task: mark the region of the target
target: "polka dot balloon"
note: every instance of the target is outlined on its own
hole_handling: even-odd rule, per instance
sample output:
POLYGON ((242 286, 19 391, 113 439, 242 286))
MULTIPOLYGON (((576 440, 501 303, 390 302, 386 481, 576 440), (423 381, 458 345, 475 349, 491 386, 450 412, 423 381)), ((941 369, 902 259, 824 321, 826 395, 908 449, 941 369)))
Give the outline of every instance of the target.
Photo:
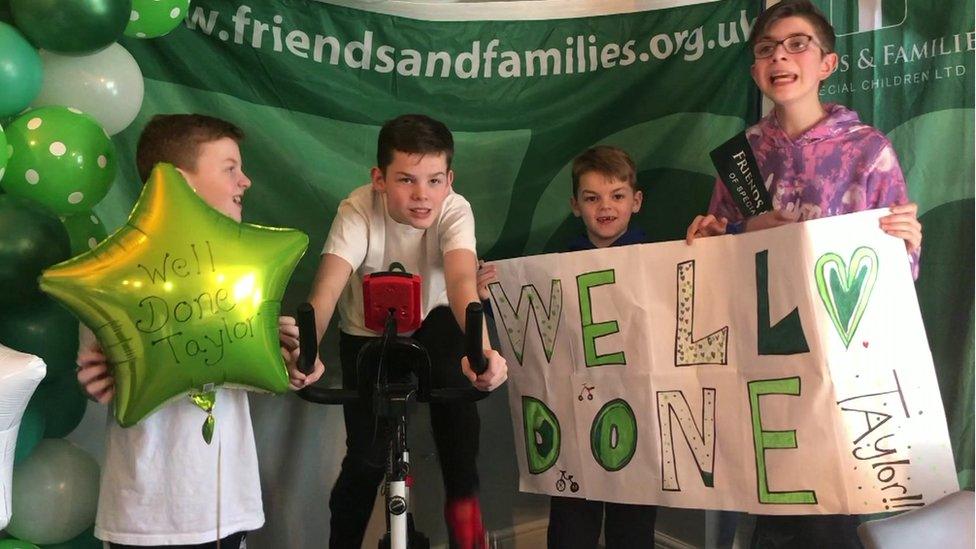
POLYGON ((180 24, 188 12, 190 0, 133 0, 129 22, 125 30, 125 36, 137 38, 154 38, 167 34, 180 24))
POLYGON ((106 195, 115 177, 116 165, 114 146, 109 138, 93 118, 76 109, 57 106, 48 106, 29 111, 12 122, 6 133, 11 153, 1 185, 8 193, 26 198, 42 205, 56 214, 65 215, 87 212, 106 195))
POLYGON ((71 255, 75 256, 92 249, 107 236, 107 231, 104 225, 94 212, 85 212, 72 215, 60 217, 69 237, 70 243, 71 255))

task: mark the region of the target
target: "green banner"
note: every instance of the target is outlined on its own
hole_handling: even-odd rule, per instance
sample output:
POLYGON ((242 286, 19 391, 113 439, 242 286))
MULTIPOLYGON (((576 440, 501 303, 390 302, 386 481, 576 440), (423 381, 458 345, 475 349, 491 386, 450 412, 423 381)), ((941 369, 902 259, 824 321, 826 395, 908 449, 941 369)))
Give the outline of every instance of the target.
POLYGON ((920 275, 916 286, 930 344, 934 356, 953 444, 960 485, 972 490, 974 459, 973 429, 974 405, 973 387, 974 215, 974 52, 976 45, 973 3, 963 2, 935 3, 904 0, 818 0, 818 4, 831 21, 838 35, 839 70, 823 86, 820 99, 852 106, 864 121, 885 131, 898 153, 912 200, 918 203, 924 238, 920 275))
MULTIPOLYGON (((567 8, 564 20, 550 2, 545 20, 430 21, 364 11, 317 2, 282 0, 245 4, 232 0, 196 0, 183 26, 162 40, 125 40, 146 76, 146 98, 139 119, 118 138, 123 178, 99 209, 109 226, 122 222, 139 188, 132 159, 139 130, 153 113, 195 111, 221 116, 240 124, 249 136, 243 146, 245 168, 255 183, 246 198, 245 221, 300 228, 310 235, 312 251, 322 245, 339 201, 368 179, 368 169, 375 164, 375 140, 381 123, 402 113, 423 112, 445 121, 456 135, 456 188, 475 208, 479 252, 488 259, 559 249, 582 229, 568 209, 571 185, 568 167, 574 155, 598 143, 621 145, 635 158, 647 199, 638 221, 657 239, 679 238, 693 215, 705 209, 715 175, 706 153, 759 116, 744 43, 758 10, 756 2, 741 0, 704 3, 645 1, 649 6, 676 6, 647 12, 578 16, 567 8)), ((296 297, 307 292, 318 258, 313 252, 301 262, 289 294, 296 297)), ((496 6, 496 19, 512 19, 505 6, 496 6)), ((427 5, 426 12, 435 16, 441 11, 427 5)))

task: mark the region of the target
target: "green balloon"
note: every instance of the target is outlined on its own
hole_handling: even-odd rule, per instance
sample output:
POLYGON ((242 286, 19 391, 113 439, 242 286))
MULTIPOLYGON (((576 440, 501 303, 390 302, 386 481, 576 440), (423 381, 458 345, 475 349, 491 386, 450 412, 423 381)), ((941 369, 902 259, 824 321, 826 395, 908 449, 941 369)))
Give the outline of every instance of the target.
POLYGON ((18 433, 15 450, 14 465, 19 464, 31 454, 44 435, 46 420, 45 416, 38 407, 30 407, 28 406, 23 414, 19 428, 18 433))
POLYGON ((76 537, 62 543, 43 545, 39 549, 103 549, 103 542, 94 537, 93 528, 89 528, 76 537))
POLYGON ((32 543, 18 539, 12 538, 0 540, 0 549, 41 549, 37 546, 32 543))
POLYGON ((70 240, 71 255, 74 256, 92 249, 107 236, 106 228, 98 216, 93 212, 63 216, 61 220, 64 225, 70 240))
POLYGON ((10 4, 9 0, 0 0, 0 22, 8 23, 9 24, 13 24, 13 19, 10 7, 10 4))
POLYGON ((14 196, 6 194, 0 196, 0 289, 0 305, 8 305, 30 302, 39 298, 37 279, 42 270, 69 257, 69 241, 64 228, 57 219, 30 202, 14 196))
POLYGON ((129 19, 131 8, 131 0, 11 0, 11 10, 17 27, 22 30, 31 42, 39 48, 56 52, 81 55, 97 51, 116 41, 123 33, 129 19))
POLYGON ((47 367, 46 381, 62 374, 74 374, 76 357, 78 348, 78 320, 70 313, 51 299, 41 296, 28 304, 6 308, 0 318, 0 341, 6 346, 21 352, 36 355, 43 359, 47 367))
POLYGON ((98 496, 99 468, 94 459, 82 449, 63 439, 44 439, 37 447, 34 453, 23 463, 14 467, 12 487, 12 515, 6 531, 17 538, 33 540, 37 544, 62 543, 76 537, 92 525, 94 521, 98 496))
POLYGON ((0 117, 17 114, 27 107, 40 91, 43 79, 41 60, 37 52, 14 27, 4 22, 0 22, 0 78, 0 113, 0 117))
POLYGON ((137 38, 153 38, 166 35, 180 24, 188 12, 190 0, 133 0, 130 20, 125 30, 125 36, 137 38))
POLYGON ((58 438, 67 436, 79 425, 84 415, 88 401, 78 384, 74 374, 46 378, 37 388, 28 405, 28 409, 36 408, 44 415, 45 421, 44 438, 58 438))
POLYGON ((225 384, 281 393, 288 389, 288 377, 278 343, 278 318, 282 295, 294 268, 308 245, 308 236, 296 230, 263 227, 238 222, 210 206, 183 178, 173 165, 158 164, 150 176, 126 224, 95 249, 47 269, 41 279, 41 289, 65 305, 95 332, 110 362, 116 366, 114 412, 121 426, 131 426, 170 400, 194 392, 208 391, 208 386, 225 384))
POLYGON ((6 175, 0 183, 9 194, 23 197, 38 203, 56 214, 65 215, 90 211, 107 193, 115 177, 116 165, 114 144, 93 118, 75 109, 58 106, 48 106, 32 110, 17 118, 6 130, 7 139, 14 152, 8 162, 6 175))

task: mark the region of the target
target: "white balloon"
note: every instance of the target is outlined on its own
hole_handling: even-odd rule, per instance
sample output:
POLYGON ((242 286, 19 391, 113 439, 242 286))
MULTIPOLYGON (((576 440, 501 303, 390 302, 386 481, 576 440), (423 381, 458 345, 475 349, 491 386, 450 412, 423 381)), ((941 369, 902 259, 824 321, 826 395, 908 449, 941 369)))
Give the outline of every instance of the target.
POLYGON ((134 58, 119 43, 115 43, 93 55, 79 56, 66 56, 44 50, 40 52, 44 75, 41 90, 31 106, 60 105, 80 110, 94 117, 111 136, 125 129, 136 117, 141 107, 144 93, 143 76, 134 58))
POLYGON ((14 449, 22 416, 32 394, 46 373, 46 367, 42 359, 33 355, 28 355, 0 345, 0 447, 3 451, 0 455, 0 528, 6 528, 11 517, 12 484, 14 449))

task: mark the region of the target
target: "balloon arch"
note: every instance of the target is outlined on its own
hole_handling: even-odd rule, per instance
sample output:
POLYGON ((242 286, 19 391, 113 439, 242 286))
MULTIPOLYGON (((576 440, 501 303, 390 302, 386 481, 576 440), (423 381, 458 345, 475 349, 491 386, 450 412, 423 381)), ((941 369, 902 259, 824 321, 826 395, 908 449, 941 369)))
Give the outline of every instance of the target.
MULTIPOLYGON (((126 128, 137 116, 143 101, 143 77, 137 62, 117 41, 123 36, 148 39, 163 36, 181 24, 189 8, 189 0, 0 0, 0 141, 0 309, 0 344, 44 359, 48 371, 22 413, 14 456, 11 515, 5 531, 12 537, 0 540, 0 549, 103 547, 92 533, 98 490, 98 464, 85 451, 62 438, 79 426, 87 403, 75 380, 75 357, 78 346, 78 320, 38 289, 38 277, 47 267, 92 249, 106 237, 106 228, 92 210, 106 195, 116 175, 116 153, 110 137, 126 128)), ((0 401, 11 387, 5 378, 0 387, 0 401)))

